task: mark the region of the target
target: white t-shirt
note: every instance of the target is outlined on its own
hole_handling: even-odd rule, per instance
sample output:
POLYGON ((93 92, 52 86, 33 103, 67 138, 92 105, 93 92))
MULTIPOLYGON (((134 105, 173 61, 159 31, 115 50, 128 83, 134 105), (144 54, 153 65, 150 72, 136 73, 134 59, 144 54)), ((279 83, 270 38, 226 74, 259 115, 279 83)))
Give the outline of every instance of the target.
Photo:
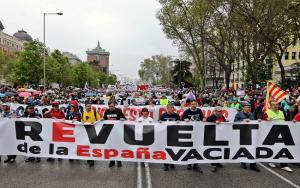
POLYGON ((146 119, 142 116, 140 117, 139 117, 137 121, 140 122, 153 122, 153 120, 149 115, 146 119))

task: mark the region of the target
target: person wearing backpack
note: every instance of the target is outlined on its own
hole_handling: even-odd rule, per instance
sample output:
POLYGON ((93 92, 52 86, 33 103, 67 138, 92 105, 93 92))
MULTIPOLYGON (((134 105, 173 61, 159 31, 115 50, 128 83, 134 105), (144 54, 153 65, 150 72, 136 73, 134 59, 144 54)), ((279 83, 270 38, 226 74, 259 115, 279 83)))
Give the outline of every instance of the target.
MULTIPOLYGON (((85 107, 85 109, 83 113, 82 114, 81 118, 81 122, 85 124, 93 124, 93 123, 102 119, 100 115, 94 110, 92 108, 91 104, 86 104, 85 107)), ((94 166, 94 160, 88 160, 87 163, 88 163, 90 167, 94 166)))

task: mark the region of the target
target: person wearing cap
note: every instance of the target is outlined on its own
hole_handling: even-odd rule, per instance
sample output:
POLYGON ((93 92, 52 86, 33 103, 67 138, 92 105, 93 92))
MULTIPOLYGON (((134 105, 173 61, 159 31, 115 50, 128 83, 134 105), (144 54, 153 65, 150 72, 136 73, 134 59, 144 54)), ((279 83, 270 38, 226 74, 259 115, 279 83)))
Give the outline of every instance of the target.
MULTIPOLYGON (((81 119, 81 115, 77 110, 76 112, 76 107, 72 104, 71 103, 68 107, 68 110, 66 116, 66 120, 79 121, 80 123, 81 119)), ((70 163, 71 162, 75 161, 73 159, 69 159, 70 163)))
MULTIPOLYGON (((285 119, 284 112, 279 109, 279 103, 277 101, 273 100, 271 100, 270 103, 270 109, 267 110, 265 114, 267 122, 268 121, 280 120, 284 121, 285 119)), ((293 171, 288 165, 288 163, 280 163, 280 168, 285 171, 292 173, 293 171)), ((269 163, 269 166, 273 168, 274 168, 277 166, 273 163, 269 163)))
POLYGON ((225 122, 227 121, 225 117, 223 115, 223 108, 220 106, 216 106, 214 109, 214 111, 211 116, 210 115, 207 119, 207 122, 216 122, 218 123, 225 122))
MULTIPOLYGON (((22 118, 42 118, 42 116, 40 114, 35 111, 34 106, 33 104, 29 104, 26 108, 24 114, 23 113, 22 118)), ((30 157, 26 158, 25 162, 34 162, 36 160, 38 162, 42 161, 41 160, 41 158, 39 157, 30 157)))
MULTIPOLYGON (((19 115, 15 112, 10 110, 10 105, 8 103, 4 103, 3 105, 2 103, 1 110, 2 108, 2 112, 0 116, 0 117, 7 118, 14 118, 18 116, 19 115)), ((4 160, 4 163, 14 163, 16 159, 16 155, 8 155, 6 160, 4 160)))
MULTIPOLYGON (((203 121, 204 117, 204 116, 201 109, 196 107, 198 107, 198 102, 196 100, 192 100, 190 103, 190 108, 186 109, 183 114, 181 120, 184 121, 203 121)), ((189 170, 193 169, 194 171, 198 171, 202 173, 202 171, 199 165, 197 164, 188 164, 188 165, 187 169, 189 170)))
POLYGON ((74 94, 71 95, 71 100, 69 101, 69 105, 73 105, 75 109, 75 112, 78 112, 79 110, 79 106, 78 102, 76 98, 76 95, 74 94))
MULTIPOLYGON (((177 113, 173 112, 175 111, 175 108, 173 104, 172 103, 168 103, 170 104, 167 104, 167 112, 163 113, 160 118, 159 121, 180 121, 180 117, 177 113)), ((175 168, 174 164, 170 164, 164 163, 164 171, 168 171, 169 169, 169 167, 174 168, 175 168)))
MULTIPOLYGON (((103 118, 105 120, 126 120, 126 119, 121 109, 115 107, 116 104, 114 100, 110 100, 109 102, 108 100, 108 108, 109 109, 105 110, 103 118)), ((114 166, 115 166, 115 161, 110 161, 108 167, 110 168, 114 166)), ((117 161, 117 167, 121 167, 122 165, 121 161, 117 161)))
POLYGON ((54 101, 52 104, 52 109, 50 111, 46 112, 45 117, 46 118, 62 119, 65 119, 65 115, 63 111, 60 109, 59 108, 59 103, 58 101, 54 101))
MULTIPOLYGON (((218 124, 222 122, 226 122, 227 121, 225 117, 223 115, 223 110, 221 106, 216 106, 212 115, 207 118, 207 122, 214 122, 218 124)), ((220 163, 212 163, 211 165, 212 169, 211 170, 212 172, 216 172, 217 170, 217 168, 223 168, 223 165, 220 163)))
POLYGON ((18 113, 17 112, 10 109, 10 104, 8 103, 4 103, 1 105, 1 109, 2 113, 1 112, 0 117, 9 118, 14 118, 18 117, 18 113))
MULTIPOLYGON (((54 101, 52 104, 52 109, 49 111, 45 113, 44 118, 62 119, 65 119, 65 116, 64 112, 60 109, 59 108, 59 103, 58 101, 54 101)), ((47 160, 48 162, 52 162, 55 160, 52 158, 48 158, 47 160)), ((58 159, 61 160, 63 159, 58 159)))
MULTIPOLYGON (((251 104, 247 102, 245 102, 242 104, 243 108, 242 111, 237 113, 235 116, 234 122, 240 122, 245 121, 254 120, 254 116, 252 112, 251 114, 251 104)), ((260 170, 261 169, 257 168, 256 163, 250 163, 250 169, 256 171, 256 172, 260 172, 260 170)), ((246 169, 247 169, 246 163, 241 163, 241 168, 246 169)))

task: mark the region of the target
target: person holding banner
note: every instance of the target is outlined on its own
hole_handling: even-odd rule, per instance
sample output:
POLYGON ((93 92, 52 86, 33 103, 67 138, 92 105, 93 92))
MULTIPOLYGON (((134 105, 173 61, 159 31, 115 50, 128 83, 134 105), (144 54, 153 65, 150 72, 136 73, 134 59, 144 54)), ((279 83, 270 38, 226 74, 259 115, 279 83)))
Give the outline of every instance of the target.
MULTIPOLYGON (((149 112, 148 108, 144 107, 145 108, 142 108, 141 112, 142 116, 138 118, 137 122, 150 123, 154 122, 153 121, 153 119, 149 116, 149 112)), ((145 166, 145 163, 144 162, 140 163, 143 165, 141 166, 145 166)))
MULTIPOLYGON (((218 124, 222 122, 226 122, 227 121, 225 117, 224 117, 222 113, 223 110, 221 106, 216 106, 214 110, 214 113, 210 116, 207 118, 207 122, 214 122, 218 124)), ((218 171, 217 170, 217 168, 223 168, 223 165, 220 163, 213 163, 211 164, 212 168, 211 171, 214 172, 218 171)))
MULTIPOLYGON (((81 122, 85 124, 91 124, 97 121, 102 119, 98 113, 92 109, 92 105, 90 104, 86 104, 85 109, 85 110, 82 114, 81 118, 81 122)), ((87 163, 88 163, 90 167, 94 166, 94 160, 88 160, 87 163)))
MULTIPOLYGON (((279 110, 279 103, 277 101, 273 100, 271 100, 270 103, 270 110, 269 108, 266 112, 266 119, 267 121, 280 120, 285 120, 285 117, 283 111, 279 110)), ((288 165, 287 163, 280 163, 280 166, 282 170, 292 173, 293 171, 288 165)), ((269 166, 273 168, 274 168, 277 166, 273 163, 269 163, 269 166)))
MULTIPOLYGON (((98 113, 92 109, 92 105, 90 104, 86 104, 85 109, 86 110, 82 113, 81 118, 81 122, 84 123, 93 123, 97 121, 102 119, 102 117, 98 114, 100 113, 98 113)), ((73 115, 75 115, 74 113, 73 115)))
MULTIPOLYGON (((112 100, 108 101, 108 107, 109 107, 104 113, 103 119, 106 120, 126 120, 126 119, 121 109, 115 107, 115 101, 110 101, 112 100)), ((110 161, 109 165, 108 167, 110 168, 114 166, 115 166, 115 161, 110 161)), ((121 167, 122 165, 121 161, 117 161, 117 167, 121 167)))
MULTIPOLYGON (((7 118, 15 118, 19 115, 14 111, 11 111, 10 109, 10 105, 7 103, 5 103, 1 105, 2 114, 1 112, 0 117, 7 118)), ((8 155, 6 160, 4 160, 4 163, 14 163, 16 159, 16 155, 8 155)))
POLYGON ((144 122, 149 123, 153 122, 153 119, 149 116, 149 112, 148 108, 144 107, 145 108, 142 108, 141 112, 142 116, 138 118, 138 120, 136 121, 140 122, 144 122))
MULTIPOLYGON (((26 108, 24 114, 23 113, 22 118, 42 118, 42 116, 38 113, 35 111, 34 106, 33 104, 29 104, 26 108)), ((25 159, 25 162, 34 162, 36 160, 37 162, 41 162, 41 158, 39 157, 29 157, 25 159)))
MULTIPOLYGON (((202 121, 204 120, 204 116, 202 110, 198 108, 198 102, 195 100, 190 101, 191 107, 185 110, 184 112, 181 120, 184 121, 202 121)), ((187 169, 189 170, 194 169, 192 170, 198 171, 202 173, 203 172, 198 164, 188 164, 188 165, 187 169)))
MULTIPOLYGON (((251 104, 247 102, 246 101, 243 105, 242 103, 243 108, 242 111, 237 113, 235 117, 234 122, 238 122, 245 121, 254 120, 254 115, 255 114, 251 113, 251 104)), ((257 168, 256 163, 250 163, 250 169, 256 171, 256 172, 260 172, 260 170, 261 169, 257 168)), ((247 169, 246 163, 241 163, 241 168, 246 169, 247 169)))
POLYGON ((76 106, 75 106, 72 104, 71 103, 68 107, 68 110, 66 116, 66 120, 70 120, 79 121, 80 123, 81 119, 81 114, 77 111, 76 110, 76 106))
MULTIPOLYGON (((54 101, 52 104, 52 109, 50 111, 46 112, 44 118, 62 119, 65 119, 65 115, 63 111, 60 109, 59 108, 59 103, 58 101, 54 101)), ((48 162, 52 162, 56 159, 52 158, 48 158, 47 160, 48 162)), ((59 159, 57 160, 61 160, 63 159, 59 159)))
MULTIPOLYGON (((173 112, 175 111, 175 108, 173 104, 172 103, 168 103, 170 104, 167 104, 167 112, 163 113, 160 118, 159 121, 180 121, 180 117, 177 113, 173 112)), ((174 164, 169 164, 165 163, 164 166, 164 171, 168 171, 169 169, 169 165, 171 168, 175 168, 174 164)))
POLYGON ((78 112, 79 110, 79 105, 77 100, 76 99, 76 95, 75 94, 71 94, 71 100, 69 101, 69 105, 73 105, 74 109, 75 107, 75 112, 78 112))
POLYGON ((59 103, 58 101, 54 101, 52 104, 52 109, 49 111, 45 113, 45 117, 43 118, 48 118, 61 119, 65 119, 65 115, 63 111, 60 109, 59 108, 59 103))
MULTIPOLYGON (((76 106, 72 104, 69 104, 68 109, 66 116, 66 120, 79 121, 80 123, 81 119, 81 114, 77 111, 76 110, 76 106)), ((70 162, 72 162, 75 160, 73 159, 69 159, 70 162)))

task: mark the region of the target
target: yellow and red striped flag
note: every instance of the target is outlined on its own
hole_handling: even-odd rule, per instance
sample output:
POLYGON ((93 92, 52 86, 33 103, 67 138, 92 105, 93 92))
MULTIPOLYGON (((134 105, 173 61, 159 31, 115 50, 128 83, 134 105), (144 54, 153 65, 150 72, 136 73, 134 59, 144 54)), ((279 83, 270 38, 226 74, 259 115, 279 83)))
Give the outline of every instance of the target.
POLYGON ((273 82, 271 81, 267 81, 267 90, 265 104, 263 110, 264 111, 268 110, 270 107, 270 101, 273 100, 274 100, 279 103, 287 97, 288 97, 288 92, 286 92, 279 87, 273 82))

